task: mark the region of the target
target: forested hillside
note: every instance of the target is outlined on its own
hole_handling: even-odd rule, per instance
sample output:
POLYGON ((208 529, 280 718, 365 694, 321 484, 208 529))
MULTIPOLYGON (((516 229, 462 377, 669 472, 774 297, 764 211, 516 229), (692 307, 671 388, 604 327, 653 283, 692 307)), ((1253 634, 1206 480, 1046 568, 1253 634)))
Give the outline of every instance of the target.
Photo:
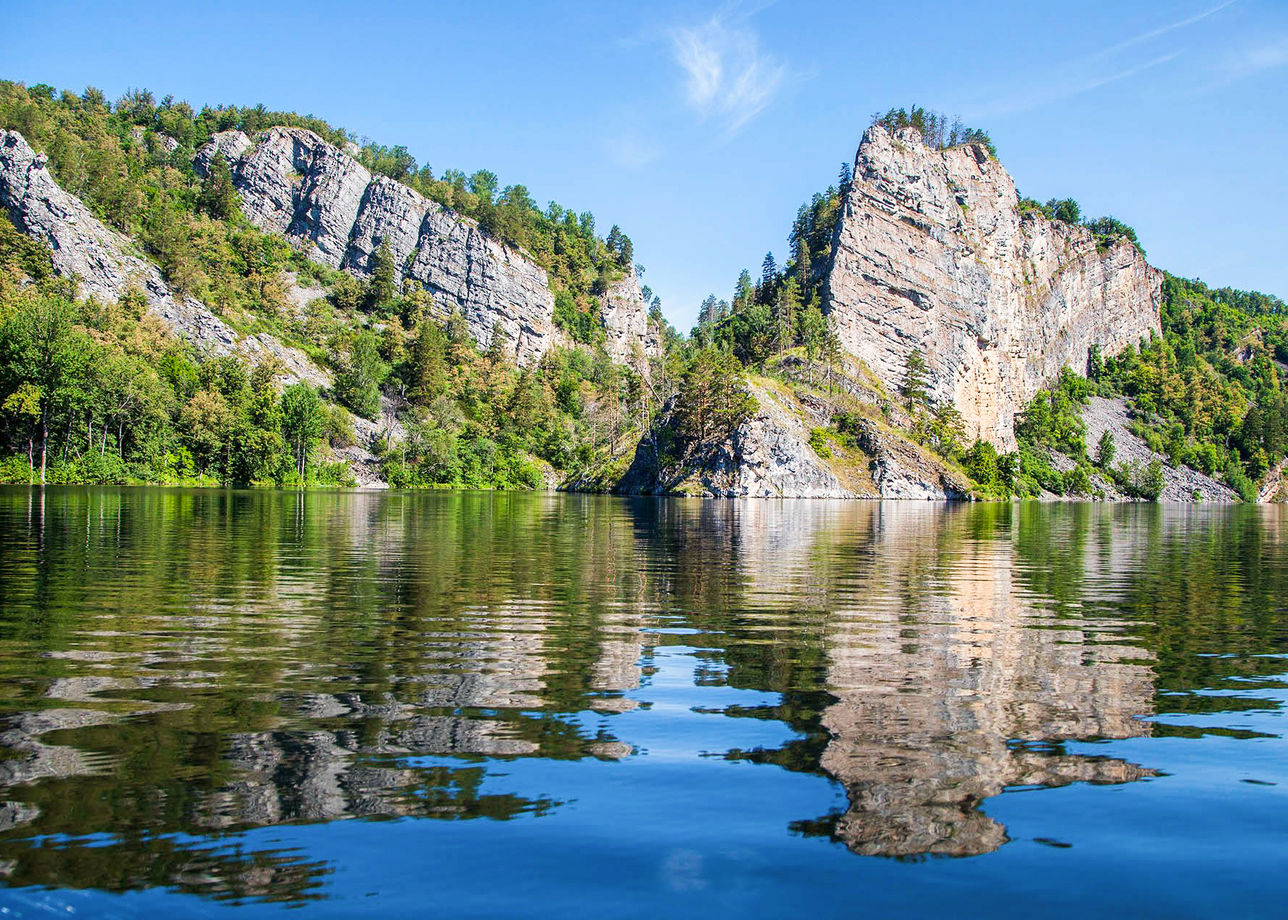
POLYGON ((217 131, 236 128, 252 133, 278 124, 305 127, 333 143, 352 144, 352 138, 316 118, 255 108, 202 108, 136 91, 111 104, 94 88, 78 94, 0 81, 0 129, 15 129, 46 156, 59 185, 84 201, 105 224, 131 237, 176 293, 199 298, 241 334, 266 333, 307 353, 334 377, 334 386, 320 391, 303 382, 281 391, 270 365, 253 367, 234 358, 204 359, 145 312, 141 297, 110 303, 78 300, 73 285, 50 272, 48 253, 0 218, 0 427, 5 481, 103 482, 336 483, 349 481, 348 451, 372 449, 382 478, 403 485, 528 488, 556 481, 615 457, 648 405, 640 374, 610 362, 599 347, 598 295, 632 267, 632 242, 614 226, 606 239, 596 236, 594 217, 558 207, 536 208, 521 185, 498 189, 495 175, 418 169, 405 150, 368 145, 356 153, 368 165, 477 220, 488 232, 525 251, 548 271, 556 303, 555 319, 582 348, 552 349, 536 367, 518 369, 499 345, 480 353, 459 316, 437 316, 425 291, 396 285, 392 265, 383 264, 366 281, 314 264, 279 236, 260 232, 245 219, 227 169, 219 164, 202 180, 191 167, 195 151, 217 131))

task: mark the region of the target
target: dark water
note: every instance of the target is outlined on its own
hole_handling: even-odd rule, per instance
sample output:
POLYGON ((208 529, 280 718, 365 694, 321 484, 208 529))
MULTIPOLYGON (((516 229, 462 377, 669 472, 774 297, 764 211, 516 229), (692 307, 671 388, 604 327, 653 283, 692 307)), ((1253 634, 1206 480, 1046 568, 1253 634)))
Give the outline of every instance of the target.
POLYGON ((260 915, 715 917, 1003 916, 1282 917, 1288 914, 1288 683, 1288 517, 1275 508, 638 501, 572 496, 49 489, 0 491, 0 915, 260 915))

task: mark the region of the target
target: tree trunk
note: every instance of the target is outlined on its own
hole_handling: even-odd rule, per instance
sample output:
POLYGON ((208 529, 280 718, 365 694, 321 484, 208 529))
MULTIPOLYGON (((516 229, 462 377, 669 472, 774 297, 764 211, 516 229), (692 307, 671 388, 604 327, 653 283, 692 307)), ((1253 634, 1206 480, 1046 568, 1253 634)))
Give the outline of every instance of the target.
POLYGON ((41 485, 44 486, 46 482, 48 431, 47 419, 42 412, 41 423, 41 432, 42 438, 40 476, 41 485))

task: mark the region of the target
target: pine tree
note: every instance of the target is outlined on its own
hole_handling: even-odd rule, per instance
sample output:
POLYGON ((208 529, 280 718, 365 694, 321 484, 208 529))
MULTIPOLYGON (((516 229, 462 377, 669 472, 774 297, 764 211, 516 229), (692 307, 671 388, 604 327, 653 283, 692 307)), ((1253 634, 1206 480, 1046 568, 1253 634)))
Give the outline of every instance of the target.
POLYGON ((919 350, 915 350, 909 354, 907 359, 904 379, 900 388, 900 393, 904 397, 907 410, 911 413, 919 407, 924 407, 927 399, 928 367, 922 354, 919 350))
POLYGON ((735 315, 740 312, 753 302, 754 296, 754 289, 748 269, 743 269, 739 276, 735 289, 732 304, 732 311, 735 315))
POLYGON ((800 286, 795 277, 790 277, 781 287, 775 302, 774 319, 777 346, 780 351, 790 348, 795 342, 799 312, 801 307, 800 286))
POLYGON ((396 294, 396 269, 394 259, 387 240, 382 239, 371 261, 372 270, 364 297, 364 307, 371 312, 391 304, 396 294))
POLYGON ((226 160, 221 156, 215 156, 212 160, 198 192, 197 201, 197 210, 208 215, 213 219, 226 221, 231 219, 240 212, 240 198, 235 188, 230 168, 226 160))

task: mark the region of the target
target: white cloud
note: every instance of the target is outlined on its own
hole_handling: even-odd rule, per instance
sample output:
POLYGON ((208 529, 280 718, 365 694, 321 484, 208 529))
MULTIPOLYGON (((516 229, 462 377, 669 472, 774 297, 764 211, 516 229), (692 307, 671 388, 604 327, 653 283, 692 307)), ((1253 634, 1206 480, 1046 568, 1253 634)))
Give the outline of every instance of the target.
POLYGON ((787 66, 761 49, 758 36, 747 26, 731 23, 718 15, 699 27, 675 29, 670 36, 674 58, 685 74, 685 100, 702 118, 719 120, 727 136, 737 132, 767 106, 784 83, 787 66))
POLYGON ((1147 31, 1110 46, 1097 53, 1097 56, 1109 55, 1203 20, 1235 4, 1239 0, 1227 0, 1196 14, 1147 31))
POLYGON ((1169 62, 1180 56, 1182 52, 1177 51, 1112 73, 1089 74, 1070 71, 1064 78, 1037 85, 1024 92, 994 99, 981 105, 966 108, 966 117, 975 119, 1024 112, 1055 102, 1061 101, 1131 77, 1169 62))

